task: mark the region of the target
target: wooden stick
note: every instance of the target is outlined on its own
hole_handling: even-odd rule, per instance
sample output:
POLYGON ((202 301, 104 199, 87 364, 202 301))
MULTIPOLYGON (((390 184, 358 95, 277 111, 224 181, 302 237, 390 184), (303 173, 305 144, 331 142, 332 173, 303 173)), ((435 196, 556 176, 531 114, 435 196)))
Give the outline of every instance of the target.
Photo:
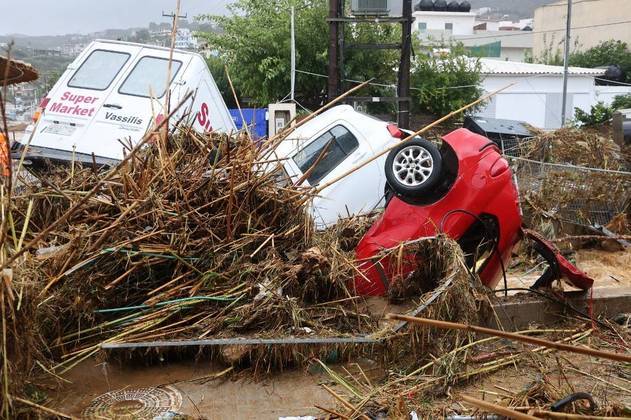
POLYGON ((335 411, 331 409, 328 409, 324 407, 314 404, 314 407, 319 409, 323 411, 343 419, 350 419, 350 417, 335 411))
POLYGON ((390 313, 385 318, 392 319, 432 326, 444 329, 453 329, 486 334, 493 336, 507 338, 513 340, 559 350, 582 354, 612 360, 624 362, 628 363, 631 362, 631 355, 608 352, 590 348, 580 347, 522 335, 514 333, 476 326, 458 323, 413 317, 404 315, 390 313))
POLYGON ((326 104, 302 120, 292 127, 285 133, 283 133, 285 136, 294 131, 299 127, 303 125, 312 119, 316 116, 322 113, 335 105, 352 93, 353 93, 368 85, 374 79, 370 79, 362 83, 347 91, 326 104))
POLYGON ((254 140, 253 139, 249 130, 248 125, 244 117, 240 103, 232 82, 228 69, 228 67, 224 64, 224 69, 234 100, 240 115, 241 116, 242 126, 245 130, 247 136, 250 141, 254 140))
MULTIPOLYGON (((326 385, 322 385, 324 389, 328 392, 336 399, 346 407, 349 409, 353 410, 353 414, 351 415, 359 414, 358 409, 353 405, 349 402, 347 401, 326 385)), ((364 414, 360 414, 360 417, 366 420, 371 420, 368 416, 364 414)))
POLYGON ((77 419, 76 417, 62 413, 60 412, 46 407, 24 399, 18 397, 12 396, 13 400, 21 403, 35 408, 46 413, 51 414, 57 417, 65 418, 70 419, 77 419))
POLYGON ((466 395, 462 395, 461 399, 470 404, 482 409, 498 414, 505 416, 512 419, 522 420, 537 420, 537 417, 532 416, 515 411, 507 407, 474 398, 466 395))
POLYGON ((313 194, 317 194, 328 187, 363 167, 389 152, 395 148, 419 135, 424 133, 435 126, 468 109, 488 99, 502 91, 512 87, 516 83, 512 83, 502 88, 485 95, 470 103, 438 119, 421 129, 389 147, 365 161, 359 164, 329 181, 317 187, 313 193, 313 194))

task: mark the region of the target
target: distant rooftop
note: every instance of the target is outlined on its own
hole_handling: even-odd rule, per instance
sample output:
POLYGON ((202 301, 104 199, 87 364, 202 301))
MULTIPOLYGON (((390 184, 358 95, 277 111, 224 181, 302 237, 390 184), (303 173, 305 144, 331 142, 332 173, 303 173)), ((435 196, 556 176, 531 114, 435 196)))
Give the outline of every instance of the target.
MULTIPOLYGON (((549 65, 507 61, 497 60, 485 58, 480 59, 482 67, 482 74, 489 75, 534 75, 538 74, 543 75, 562 75, 564 70, 562 66, 555 66, 549 65)), ((603 76, 605 73, 605 69, 599 69, 575 67, 569 67, 567 72, 571 75, 603 76)))

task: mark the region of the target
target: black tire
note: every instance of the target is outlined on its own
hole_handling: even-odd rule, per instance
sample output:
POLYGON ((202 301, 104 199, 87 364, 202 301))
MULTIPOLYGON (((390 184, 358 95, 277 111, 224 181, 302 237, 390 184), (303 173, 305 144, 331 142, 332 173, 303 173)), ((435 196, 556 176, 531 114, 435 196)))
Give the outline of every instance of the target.
POLYGON ((415 138, 400 145, 394 149, 389 153, 385 163, 385 172, 388 185, 396 194, 405 198, 417 198, 434 191, 435 187, 439 184, 442 172, 442 157, 439 150, 434 144, 427 140, 420 138, 415 138), (397 175, 395 172, 395 164, 402 168, 397 175), (405 180, 401 179, 404 176, 405 180))

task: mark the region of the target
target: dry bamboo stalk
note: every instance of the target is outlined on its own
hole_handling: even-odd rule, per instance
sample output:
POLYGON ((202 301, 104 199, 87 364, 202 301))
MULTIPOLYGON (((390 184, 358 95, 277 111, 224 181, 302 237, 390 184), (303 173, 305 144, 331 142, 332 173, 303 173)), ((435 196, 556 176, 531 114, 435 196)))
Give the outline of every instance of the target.
POLYGON ((371 420, 368 416, 364 414, 360 414, 357 408, 349 402, 339 395, 333 390, 327 386, 326 385, 322 385, 323 388, 328 392, 337 400, 341 403, 347 408, 353 410, 353 411, 352 415, 359 414, 362 419, 366 420, 371 420))
POLYGON ((287 127, 275 136, 269 139, 265 142, 261 151, 262 156, 267 156, 267 153, 273 152, 279 144, 293 132, 303 125, 317 116, 340 102, 349 95, 368 85, 373 79, 370 79, 356 86, 337 97, 312 113, 310 115, 294 124, 287 127))
POLYGON ((397 314, 388 314, 386 318, 404 321, 431 326, 443 329, 453 329, 480 333, 509 339, 526 343, 580 354, 629 363, 631 360, 631 355, 608 352, 595 349, 576 346, 554 342, 546 340, 488 328, 458 323, 420 318, 397 314))
POLYGON ((241 117, 242 125, 244 128, 248 138, 251 142, 253 140, 247 123, 244 117, 240 103, 232 82, 228 69, 227 65, 224 65, 224 70, 236 105, 238 110, 241 117))
POLYGON ((461 395, 461 399, 470 404, 482 409, 498 414, 505 416, 512 419, 521 420, 537 420, 537 417, 521 413, 513 410, 509 408, 485 401, 481 400, 465 395, 461 395))
POLYGON ((351 418, 341 413, 335 411, 331 409, 326 408, 316 404, 314 404, 314 407, 319 409, 323 411, 343 419, 351 420, 349 419, 351 418))
POLYGON ((321 185, 314 189, 313 194, 317 195, 322 191, 335 183, 353 173, 399 146, 401 144, 410 140, 417 136, 422 134, 439 124, 490 98, 503 91, 513 86, 516 83, 512 83, 502 88, 489 93, 466 105, 438 119, 414 133, 405 138, 399 142, 387 148, 365 161, 360 163, 352 168, 329 181, 321 185))
MULTIPOLYGON (((95 195, 103 184, 108 181, 123 168, 126 163, 133 158, 138 151, 142 148, 151 137, 151 135, 161 128, 169 118, 166 118, 149 133, 144 136, 136 145, 128 155, 112 170, 95 184, 93 188, 80 200, 66 211, 62 216, 45 228, 34 238, 21 249, 10 257, 0 266, 0 270, 6 268, 19 257, 32 248, 51 232, 55 228, 60 224, 66 220, 95 195)), ((191 96, 193 92, 189 92, 170 114, 175 114, 179 109, 191 96)), ((52 284, 49 283, 42 291, 44 294, 52 284)))
POLYGON ((30 406, 39 410, 57 417, 65 418, 75 420, 79 420, 78 418, 49 408, 27 400, 15 396, 11 396, 11 399, 20 403, 30 406))

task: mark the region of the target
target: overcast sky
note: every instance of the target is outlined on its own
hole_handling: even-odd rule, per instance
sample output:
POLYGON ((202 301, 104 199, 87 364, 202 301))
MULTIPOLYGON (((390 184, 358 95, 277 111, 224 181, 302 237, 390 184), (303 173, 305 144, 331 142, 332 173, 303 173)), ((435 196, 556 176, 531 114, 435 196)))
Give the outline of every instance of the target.
MULTIPOLYGON (((162 11, 171 12, 176 8, 176 0, 0 0, 0 35, 15 34, 38 35, 58 35, 72 33, 88 33, 102 30, 135 27, 146 27, 150 21, 161 22, 169 20, 161 16, 162 11)), ((216 14, 225 13, 227 4, 231 0, 181 0, 181 14, 187 13, 190 21, 193 16, 201 14, 216 14)))

